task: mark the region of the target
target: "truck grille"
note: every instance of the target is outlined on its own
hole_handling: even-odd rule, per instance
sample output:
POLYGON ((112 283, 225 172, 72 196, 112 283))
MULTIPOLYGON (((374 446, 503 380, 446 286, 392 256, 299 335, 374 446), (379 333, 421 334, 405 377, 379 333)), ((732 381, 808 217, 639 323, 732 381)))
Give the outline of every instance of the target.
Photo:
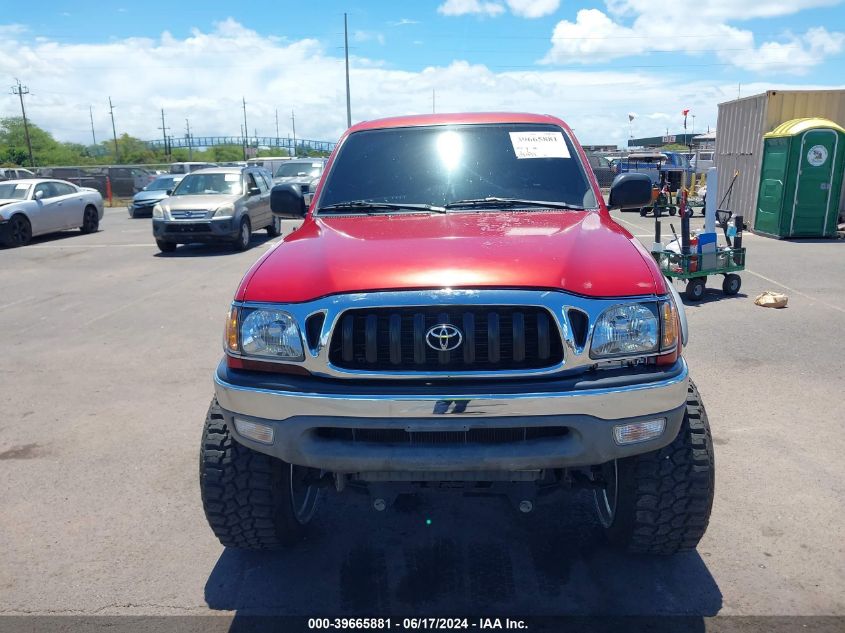
POLYGON ((398 445, 404 444, 421 445, 439 445, 492 444, 520 443, 536 440, 565 438, 569 432, 568 427, 551 426, 549 427, 477 428, 464 431, 409 431, 400 428, 392 429, 321 427, 315 430, 317 436, 322 439, 340 441, 398 445))
MULTIPOLYGON (((540 307, 486 306, 449 306, 358 309, 348 310, 339 319, 330 341, 329 360, 337 367, 350 370, 379 371, 418 371, 422 372, 530 370, 552 367, 562 362, 563 354, 559 331, 549 311, 540 307), (426 343, 430 329, 442 324, 452 325, 460 332, 461 344, 451 350, 443 351, 426 343)), ((456 342, 454 336, 448 343, 456 342)))

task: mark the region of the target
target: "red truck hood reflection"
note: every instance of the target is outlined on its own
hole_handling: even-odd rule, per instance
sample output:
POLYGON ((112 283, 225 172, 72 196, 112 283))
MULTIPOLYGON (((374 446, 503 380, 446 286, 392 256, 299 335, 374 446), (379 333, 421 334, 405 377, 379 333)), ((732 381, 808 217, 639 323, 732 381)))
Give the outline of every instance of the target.
POLYGON ((583 295, 599 297, 628 296, 665 292, 665 286, 650 256, 629 233, 601 213, 568 211, 484 212, 420 215, 327 216, 307 219, 303 226, 256 263, 244 279, 238 293, 238 300, 273 302, 305 302, 325 295, 362 291, 457 287, 541 288, 560 289, 583 295))

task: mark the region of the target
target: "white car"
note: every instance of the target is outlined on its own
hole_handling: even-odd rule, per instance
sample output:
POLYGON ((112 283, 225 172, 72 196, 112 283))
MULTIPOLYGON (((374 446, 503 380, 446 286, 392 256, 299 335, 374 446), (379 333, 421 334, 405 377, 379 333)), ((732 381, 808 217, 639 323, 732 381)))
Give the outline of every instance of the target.
POLYGON ((84 233, 96 232, 104 213, 103 197, 96 190, 77 186, 66 181, 50 179, 25 179, 20 180, 0 182, 0 242, 10 246, 22 246, 28 243, 31 237, 77 227, 84 233))

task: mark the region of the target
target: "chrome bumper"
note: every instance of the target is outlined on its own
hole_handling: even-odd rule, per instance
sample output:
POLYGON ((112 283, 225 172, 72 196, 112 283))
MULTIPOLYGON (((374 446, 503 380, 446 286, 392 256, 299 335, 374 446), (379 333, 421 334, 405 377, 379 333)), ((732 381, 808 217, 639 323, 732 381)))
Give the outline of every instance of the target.
POLYGON ((519 391, 500 383, 477 387, 477 393, 465 385, 451 389, 431 386, 413 387, 393 383, 367 387, 356 383, 330 386, 334 393, 312 393, 301 390, 308 384, 318 385, 327 383, 308 379, 287 381, 299 391, 257 387, 256 383, 270 385, 274 380, 252 377, 239 386, 223 378, 228 375, 222 363, 215 380, 217 399, 235 440, 247 447, 294 464, 343 473, 410 473, 501 472, 588 466, 659 449, 673 441, 683 421, 688 384, 688 370, 682 360, 661 378, 645 382, 642 374, 632 376, 626 385, 607 386, 607 379, 592 379, 546 382, 547 391, 519 391), (437 445, 359 441, 353 439, 326 439, 324 429, 393 429, 409 433, 452 432, 515 427, 566 427, 563 436, 492 444, 461 443, 437 445), (641 443, 618 445, 612 432, 616 425, 657 419, 665 419, 664 433, 641 443), (254 422, 273 429, 272 443, 260 443, 238 433, 236 421, 254 422))
POLYGON ((240 386, 230 383, 215 374, 215 388, 218 402, 225 410, 246 416, 277 421, 303 416, 400 419, 411 418, 440 417, 445 402, 461 402, 462 415, 469 417, 512 417, 562 415, 583 415, 604 420, 614 420, 645 416, 674 409, 686 402, 688 371, 685 361, 681 361, 683 371, 668 379, 626 386, 555 392, 529 392, 514 394, 488 394, 480 386, 478 393, 451 393, 446 386, 435 395, 403 395, 401 385, 392 386, 379 396, 355 394, 355 384, 350 384, 348 393, 337 394, 296 392, 240 386))

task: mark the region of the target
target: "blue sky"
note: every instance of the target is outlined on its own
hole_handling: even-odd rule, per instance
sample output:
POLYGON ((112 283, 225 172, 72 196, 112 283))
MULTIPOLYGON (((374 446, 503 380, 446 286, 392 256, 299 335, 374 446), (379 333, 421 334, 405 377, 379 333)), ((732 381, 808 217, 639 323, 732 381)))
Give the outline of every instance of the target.
MULTIPOLYGON (((610 0, 595 2, 564 0, 440 0, 432 2, 264 2, 150 2, 139 3, 39 2, 37 12, 22 2, 5 7, 0 22, 0 73, 10 85, 16 76, 31 88, 30 115, 61 138, 82 141, 90 139, 89 104, 104 137, 107 96, 113 96, 119 128, 147 139, 156 136, 163 106, 175 126, 189 117, 196 133, 239 133, 238 101, 243 93, 259 134, 274 134, 276 108, 281 109, 280 135, 287 132, 290 109, 296 110, 299 136, 334 140, 345 125, 343 82, 343 12, 348 13, 352 62, 353 120, 429 110, 434 89, 439 110, 535 110, 563 116, 583 142, 623 142, 631 131, 642 136, 681 128, 680 109, 692 108, 699 129, 716 124, 716 103, 769 88, 845 87, 845 4, 836 0, 698 0, 610 0), (628 112, 637 116, 629 128, 628 112)), ((0 116, 14 115, 20 104, 5 94, 0 100, 0 116)))

